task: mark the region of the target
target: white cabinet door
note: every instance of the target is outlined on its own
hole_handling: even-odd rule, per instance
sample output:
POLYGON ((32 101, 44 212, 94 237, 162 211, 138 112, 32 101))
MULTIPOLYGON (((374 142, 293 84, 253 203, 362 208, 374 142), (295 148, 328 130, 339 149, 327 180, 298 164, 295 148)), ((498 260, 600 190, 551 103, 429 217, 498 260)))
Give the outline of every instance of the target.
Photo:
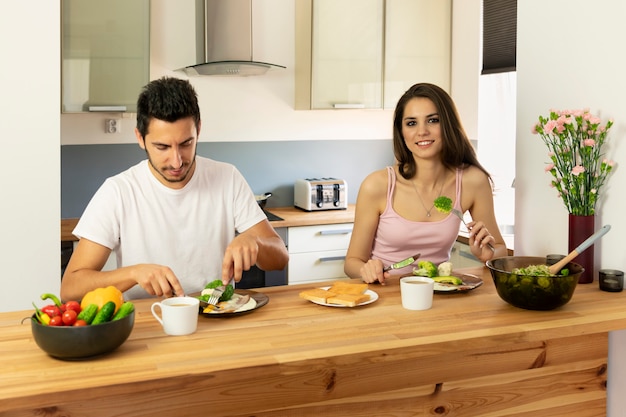
POLYGON ((386 0, 385 59, 384 86, 384 108, 394 109, 397 101, 407 89, 415 83, 426 82, 435 84, 450 92, 451 42, 451 0, 386 0))
POLYGON ((450 263, 451 261, 453 265, 453 269, 457 270, 456 269, 472 267, 482 266, 485 264, 477 258, 472 254, 468 245, 457 241, 454 245, 451 252, 450 263))
POLYGON ((435 83, 448 92, 450 88, 451 21, 451 0, 297 0, 296 5, 296 109, 368 108, 372 109, 394 108, 401 95, 412 85, 419 82, 435 83))
POLYGON ((62 0, 62 112, 87 112, 91 106, 124 106, 128 112, 135 112, 137 96, 144 85, 149 82, 150 0, 62 0))
POLYGON ((315 0, 313 7, 312 53, 311 107, 315 109, 333 108, 339 106, 352 106, 368 108, 380 108, 382 100, 383 6, 382 0, 315 0))

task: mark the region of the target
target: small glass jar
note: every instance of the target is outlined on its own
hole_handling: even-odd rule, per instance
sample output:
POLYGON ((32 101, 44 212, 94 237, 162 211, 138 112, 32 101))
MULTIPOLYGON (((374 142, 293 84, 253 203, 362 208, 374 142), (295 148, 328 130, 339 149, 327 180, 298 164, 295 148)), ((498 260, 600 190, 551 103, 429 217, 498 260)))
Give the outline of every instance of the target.
POLYGON ((619 292, 623 290, 623 271, 610 269, 601 269, 599 272, 599 286, 601 290, 611 292, 619 292))
POLYGON ((549 266, 556 264, 559 261, 565 257, 565 255, 555 254, 548 254, 546 257, 546 264, 549 266))

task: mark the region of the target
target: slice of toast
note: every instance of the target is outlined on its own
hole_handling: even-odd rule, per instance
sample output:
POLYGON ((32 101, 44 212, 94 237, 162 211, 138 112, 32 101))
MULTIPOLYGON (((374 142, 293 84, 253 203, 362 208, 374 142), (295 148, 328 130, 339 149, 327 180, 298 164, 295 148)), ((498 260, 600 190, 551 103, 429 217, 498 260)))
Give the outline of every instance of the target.
POLYGON ((351 283, 343 281, 335 281, 329 290, 339 294, 351 294, 355 295, 362 294, 368 289, 368 283, 351 283))
POLYGON ((327 298, 327 303, 331 304, 335 304, 344 305, 349 307, 353 307, 362 303, 369 300, 370 298, 369 294, 338 294, 327 298))
POLYGON ((319 288, 315 288, 313 289, 305 290, 299 293, 300 297, 310 301, 318 302, 323 303, 327 303, 328 298, 336 295, 336 293, 330 290, 326 290, 319 288))

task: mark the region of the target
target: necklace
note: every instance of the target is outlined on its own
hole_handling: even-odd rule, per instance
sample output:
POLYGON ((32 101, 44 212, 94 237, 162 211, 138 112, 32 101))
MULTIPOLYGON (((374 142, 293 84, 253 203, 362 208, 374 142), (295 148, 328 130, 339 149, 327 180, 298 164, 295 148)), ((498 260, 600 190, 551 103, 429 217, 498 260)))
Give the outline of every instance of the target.
MULTIPOLYGON (((431 217, 431 212, 434 207, 434 199, 431 208, 427 208, 421 196, 418 191, 414 181, 411 181, 411 182, 416 193, 422 205, 426 212, 427 217, 431 217)), ((441 187, 439 192, 438 197, 440 197, 442 193, 443 187, 445 183, 445 178, 442 182, 441 187)))

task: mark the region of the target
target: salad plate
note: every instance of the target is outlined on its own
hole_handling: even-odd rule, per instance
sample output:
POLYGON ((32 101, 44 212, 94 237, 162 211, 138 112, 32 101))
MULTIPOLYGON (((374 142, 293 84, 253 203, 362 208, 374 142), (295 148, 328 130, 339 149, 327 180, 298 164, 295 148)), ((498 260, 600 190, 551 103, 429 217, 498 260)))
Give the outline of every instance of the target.
POLYGON ((452 293, 467 292, 479 287, 483 284, 483 280, 481 278, 471 274, 463 274, 455 275, 451 275, 457 277, 463 281, 463 284, 458 285, 443 283, 434 282, 434 293, 452 293))

